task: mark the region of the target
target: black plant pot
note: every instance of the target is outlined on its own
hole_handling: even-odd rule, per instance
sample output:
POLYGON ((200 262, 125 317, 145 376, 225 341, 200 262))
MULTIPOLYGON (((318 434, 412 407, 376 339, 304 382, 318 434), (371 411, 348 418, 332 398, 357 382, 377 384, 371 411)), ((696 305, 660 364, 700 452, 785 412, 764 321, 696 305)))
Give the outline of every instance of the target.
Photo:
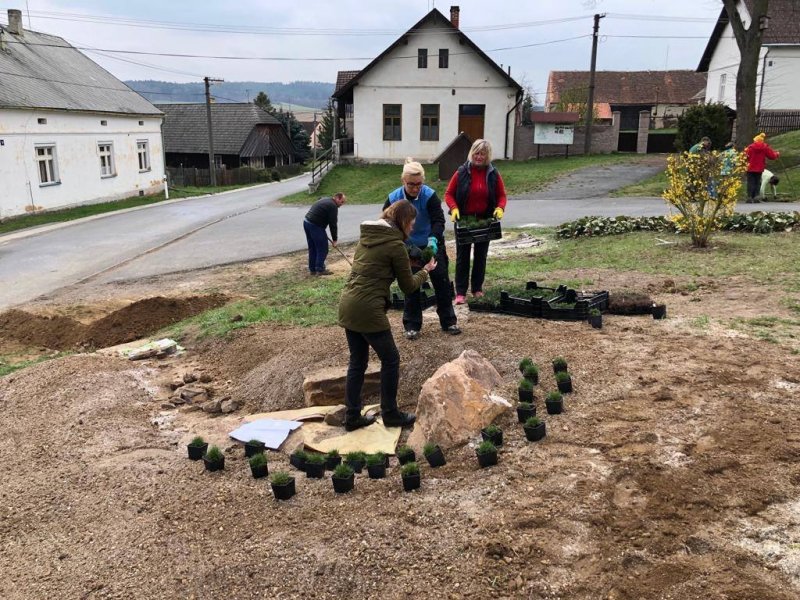
POLYGON ((222 470, 224 470, 224 462, 225 464, 224 456, 218 461, 210 461, 207 457, 203 456, 203 460, 206 470, 212 472, 222 470))
POLYGON ((342 461, 342 456, 336 456, 334 457, 326 457, 325 468, 328 470, 333 471, 342 461))
POLYGON ((588 321, 592 328, 598 329, 602 329, 602 315, 598 315, 594 316, 589 316, 588 321))
POLYGON ((562 381, 558 381, 557 384, 558 390, 562 393, 570 393, 573 391, 572 382, 571 378, 562 381))
POLYGON ((485 468, 497 464, 497 451, 492 452, 480 454, 476 452, 478 462, 481 468, 485 468))
POLYGON ((385 456, 385 466, 386 468, 390 467, 390 457, 387 453, 385 456))
POLYGON ((547 400, 545 401, 547 413, 551 415, 561 414, 563 411, 563 400, 559 400, 555 401, 551 400, 547 400))
POLYGON ((254 444, 247 442, 245 445, 245 457, 249 458, 265 451, 265 444, 261 442, 254 444))
POLYGON ((206 452, 208 448, 208 443, 203 443, 205 444, 199 446, 187 445, 188 455, 189 459, 194 460, 198 460, 202 459, 206 452))
POLYGON ((319 479, 323 478, 325 471, 325 463, 315 464, 307 462, 305 464, 305 472, 308 478, 315 478, 319 479))
POLYGON ((305 458, 298 457, 294 455, 290 455, 290 464, 297 469, 301 471, 305 471, 306 465, 305 458))
POLYGON ((408 492, 420 488, 421 482, 421 474, 415 474, 413 475, 401 476, 402 480, 404 491, 408 492))
POLYGON ((554 373, 558 373, 560 371, 567 371, 568 369, 568 365, 564 365, 563 368, 559 365, 554 364, 553 365, 553 369, 554 373))
POLYGON ((518 397, 520 402, 527 402, 532 403, 534 397, 533 390, 523 390, 522 388, 518 388, 518 397))
POLYGON ((540 422, 537 426, 533 427, 523 426, 526 437, 528 441, 538 441, 544 438, 546 434, 546 425, 544 422, 540 422))
POLYGON ((362 473, 365 463, 364 461, 346 461, 346 464, 352 468, 355 473, 362 473))
POLYGON ((537 407, 533 406, 529 409, 518 407, 516 409, 518 417, 518 422, 523 423, 530 417, 536 415, 536 408, 537 407))
POLYGON ((411 451, 410 453, 404 456, 398 456, 398 460, 400 465, 403 465, 410 462, 415 462, 416 460, 416 456, 414 451, 411 451))
POLYGON ((659 305, 653 306, 652 311, 652 315, 654 319, 658 320, 666 318, 666 305, 663 304, 659 305))
POLYGON ((337 493, 346 493, 352 491, 354 487, 354 475, 349 476, 351 477, 345 478, 338 478, 334 476, 331 477, 333 484, 334 491, 337 493))
POLYGON ((287 500, 296 494, 295 482, 294 478, 291 478, 287 484, 281 485, 277 485, 273 483, 271 485, 275 499, 278 500, 287 500))
POLYGON ((445 465, 446 463, 445 457, 443 452, 438 444, 433 452, 425 456, 428 463, 432 468, 437 468, 445 465))
POLYGON ((369 478, 374 479, 381 479, 385 477, 386 473, 386 467, 385 463, 378 465, 367 465, 367 469, 369 478))
POLYGON ((255 467, 251 465, 251 472, 254 479, 259 479, 265 477, 269 474, 268 469, 268 464, 263 464, 265 465, 255 466, 255 467))
POLYGON ((497 448, 503 445, 503 433, 501 429, 497 434, 493 435, 488 434, 485 429, 482 429, 481 432, 482 439, 491 441, 497 448))

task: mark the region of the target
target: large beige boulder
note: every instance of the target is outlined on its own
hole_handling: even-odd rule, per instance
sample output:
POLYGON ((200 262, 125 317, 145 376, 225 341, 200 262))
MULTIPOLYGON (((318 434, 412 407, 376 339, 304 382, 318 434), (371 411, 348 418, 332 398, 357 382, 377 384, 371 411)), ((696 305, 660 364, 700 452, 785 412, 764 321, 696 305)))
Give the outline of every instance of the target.
MULTIPOLYGON (((310 374, 304 379, 303 389, 306 406, 331 406, 345 403, 345 387, 347 366, 342 367, 333 367, 325 368, 310 374)), ((362 399, 380 393, 380 366, 371 364, 367 368, 361 395, 362 399)))
POLYGON ((491 391, 503 384, 501 376, 489 361, 473 350, 466 350, 455 360, 443 365, 423 384, 419 397, 416 414, 417 421, 407 443, 419 452, 427 441, 433 441, 445 449, 466 443, 500 415, 511 409, 511 403, 499 396, 492 395, 491 391))

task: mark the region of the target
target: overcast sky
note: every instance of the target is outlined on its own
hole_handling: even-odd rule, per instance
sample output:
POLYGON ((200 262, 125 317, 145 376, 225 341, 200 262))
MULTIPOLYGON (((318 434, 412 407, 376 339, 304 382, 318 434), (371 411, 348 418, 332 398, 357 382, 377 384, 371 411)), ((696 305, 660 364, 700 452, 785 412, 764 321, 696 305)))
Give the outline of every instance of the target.
POLYGON ((74 45, 105 49, 222 56, 305 59, 288 61, 186 58, 86 52, 120 79, 154 79, 183 82, 198 81, 204 74, 233 81, 335 81, 336 71, 360 69, 434 7, 449 17, 451 3, 460 5, 461 29, 499 64, 512 67, 512 76, 543 98, 549 70, 587 70, 590 63, 592 16, 595 12, 608 13, 601 23, 597 65, 600 70, 695 69, 722 5, 720 0, 465 0, 454 2, 419 0, 247 0, 214 2, 195 0, 0 0, 0 22, 6 22, 6 8, 22 9, 24 26, 28 27, 28 10, 32 29, 64 37, 74 45), (587 37, 556 43, 545 43, 583 35, 587 37), (540 23, 548 20, 573 19, 557 23, 540 23), (222 26, 234 31, 214 31, 222 26), (328 57, 336 60, 307 60, 328 57), (189 26, 203 31, 181 29, 189 26), (129 25, 118 24, 124 18, 129 25))

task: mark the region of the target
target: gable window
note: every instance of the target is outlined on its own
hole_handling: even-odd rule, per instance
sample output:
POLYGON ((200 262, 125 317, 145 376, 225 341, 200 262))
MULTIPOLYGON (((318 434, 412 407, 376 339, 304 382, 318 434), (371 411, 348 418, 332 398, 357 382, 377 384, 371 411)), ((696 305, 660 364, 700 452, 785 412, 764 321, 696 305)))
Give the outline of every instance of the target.
POLYGON ((383 104, 383 140, 388 141, 401 141, 401 130, 402 110, 400 104, 383 104))
POLYGON ((58 172, 56 158, 56 150, 55 145, 43 145, 35 147, 36 157, 40 180, 40 185, 44 186, 59 183, 58 172))
POLYGON ((446 49, 439 49, 439 67, 444 69, 449 68, 449 50, 445 48, 446 49))
POLYGON ((718 97, 718 101, 724 101, 725 97, 726 81, 727 77, 724 73, 720 75, 719 84, 718 97))
POLYGON ((114 161, 113 150, 113 143, 98 143, 98 152, 100 160, 101 178, 116 176, 114 161))
POLYGON ((439 121, 440 105, 436 104, 421 104, 421 120, 420 141, 439 141, 439 121))
POLYGON ((139 169, 140 172, 148 171, 152 168, 150 167, 149 146, 149 142, 145 140, 138 140, 137 143, 137 150, 139 169))
POLYGON ((428 56, 427 49, 418 49, 418 68, 422 69, 427 68, 428 64, 428 56))

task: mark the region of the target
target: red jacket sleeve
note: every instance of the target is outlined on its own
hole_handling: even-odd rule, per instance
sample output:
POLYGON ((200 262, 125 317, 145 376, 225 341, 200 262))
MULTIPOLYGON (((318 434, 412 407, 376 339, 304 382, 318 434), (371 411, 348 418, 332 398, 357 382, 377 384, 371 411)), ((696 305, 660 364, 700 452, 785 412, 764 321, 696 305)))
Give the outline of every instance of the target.
POLYGON ((457 207, 457 204, 455 196, 457 189, 458 171, 456 171, 452 177, 449 183, 445 192, 445 202, 450 210, 451 210, 457 207))
POLYGON ((774 160, 778 158, 778 155, 775 150, 770 147, 769 145, 766 145, 766 155, 770 160, 774 160))
POLYGON ((498 171, 497 177, 496 194, 497 201, 496 206, 503 209, 505 211, 507 200, 506 192, 504 183, 498 171))

